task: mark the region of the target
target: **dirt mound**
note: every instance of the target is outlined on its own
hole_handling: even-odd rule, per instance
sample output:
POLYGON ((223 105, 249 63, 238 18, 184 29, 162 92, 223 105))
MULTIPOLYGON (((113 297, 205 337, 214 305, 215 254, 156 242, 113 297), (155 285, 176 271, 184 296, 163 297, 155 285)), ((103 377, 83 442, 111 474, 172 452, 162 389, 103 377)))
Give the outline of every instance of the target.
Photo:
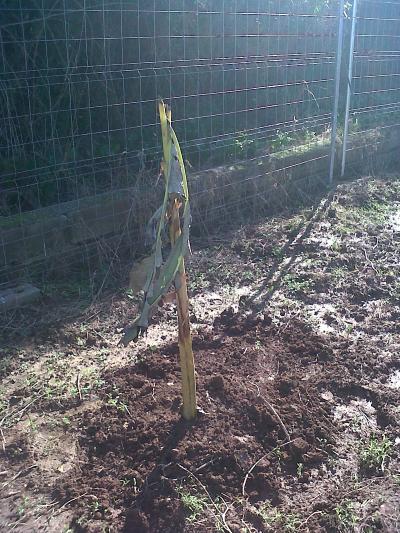
MULTIPOLYGON (((66 500, 76 498, 78 523, 83 531, 88 508, 79 507, 81 494, 92 494, 91 530, 94 526, 93 518, 111 523, 114 529, 138 532, 192 531, 185 520, 186 512, 180 493, 189 484, 212 499, 248 497, 251 502, 266 501, 276 504, 281 501, 281 477, 296 475, 299 462, 304 469, 303 480, 307 484, 308 469, 323 462, 328 456, 335 429, 328 409, 321 400, 317 380, 311 375, 304 379, 303 365, 313 361, 320 365, 331 353, 320 339, 298 329, 286 330, 284 337, 272 328, 270 319, 243 318, 229 312, 216 321, 214 333, 195 338, 200 414, 194 424, 186 424, 180 420, 180 377, 177 346, 146 354, 142 362, 105 375, 106 385, 102 393, 106 401, 100 411, 86 414, 80 421, 80 444, 87 457, 78 470, 66 480, 58 496, 66 500)), ((240 527, 240 518, 232 512, 229 525, 232 531, 240 527)), ((203 528, 196 524, 196 531, 211 531, 206 523, 203 528)), ((247 519, 259 523, 256 515, 247 519)))

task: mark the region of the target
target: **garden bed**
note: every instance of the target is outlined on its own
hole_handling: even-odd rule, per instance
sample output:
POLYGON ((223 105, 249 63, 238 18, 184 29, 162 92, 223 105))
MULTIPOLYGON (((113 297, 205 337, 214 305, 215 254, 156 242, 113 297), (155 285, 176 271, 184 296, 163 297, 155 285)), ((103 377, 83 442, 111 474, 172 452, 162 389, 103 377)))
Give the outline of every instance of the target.
POLYGON ((340 185, 318 205, 220 235, 205 246, 195 242, 189 268, 200 413, 193 425, 180 420, 180 380, 174 306, 160 307, 147 337, 128 349, 117 346, 123 325, 134 315, 134 301, 125 291, 104 295, 85 310, 71 312, 73 301, 49 294, 45 304, 14 313, 2 327, 7 344, 2 349, 1 427, 4 451, 1 476, 0 527, 17 531, 237 532, 398 531, 400 522, 399 495, 399 459, 400 239, 400 182, 394 176, 383 179, 363 179, 340 185))

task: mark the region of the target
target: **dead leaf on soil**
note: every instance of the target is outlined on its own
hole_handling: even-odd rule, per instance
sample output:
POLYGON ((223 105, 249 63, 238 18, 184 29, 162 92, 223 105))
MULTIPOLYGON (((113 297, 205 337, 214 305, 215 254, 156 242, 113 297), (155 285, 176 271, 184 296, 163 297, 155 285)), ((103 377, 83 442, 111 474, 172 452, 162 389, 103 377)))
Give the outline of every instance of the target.
POLYGON ((154 261, 154 256, 148 256, 139 261, 134 264, 130 272, 129 289, 135 294, 139 293, 143 288, 145 284, 149 270, 150 270, 154 261))

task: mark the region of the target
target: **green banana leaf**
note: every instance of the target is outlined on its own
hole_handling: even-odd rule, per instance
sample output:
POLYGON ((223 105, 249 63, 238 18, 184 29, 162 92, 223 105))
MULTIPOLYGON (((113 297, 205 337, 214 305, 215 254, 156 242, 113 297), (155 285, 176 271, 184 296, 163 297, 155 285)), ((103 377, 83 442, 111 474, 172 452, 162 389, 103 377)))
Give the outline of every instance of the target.
POLYGON ((125 346, 139 338, 148 328, 152 309, 177 279, 177 274, 189 247, 189 235, 191 218, 187 178, 182 154, 177 137, 171 125, 171 116, 164 103, 160 101, 159 108, 162 133, 164 158, 163 165, 165 180, 165 190, 163 203, 150 220, 148 226, 153 226, 157 219, 157 227, 156 238, 153 248, 152 259, 144 288, 144 296, 139 315, 130 327, 126 329, 123 337, 120 342, 125 346), (183 224, 181 234, 173 245, 171 244, 169 254, 164 260, 162 255, 163 245, 163 235, 165 235, 166 215, 171 196, 180 198, 183 204, 183 212, 181 216, 183 224))

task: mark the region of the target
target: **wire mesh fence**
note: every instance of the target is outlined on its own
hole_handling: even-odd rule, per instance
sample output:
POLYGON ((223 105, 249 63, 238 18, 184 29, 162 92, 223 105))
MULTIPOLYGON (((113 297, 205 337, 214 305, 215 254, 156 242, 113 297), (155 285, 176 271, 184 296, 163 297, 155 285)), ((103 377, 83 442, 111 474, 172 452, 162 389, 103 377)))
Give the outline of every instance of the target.
MULTIPOLYGON (((230 216, 243 210, 243 204, 255 206, 279 203, 291 184, 292 194, 302 196, 314 177, 325 183, 328 176, 335 98, 338 32, 341 16, 349 28, 351 4, 327 0, 2 0, 0 31, 1 70, 0 74, 1 130, 0 157, 0 284, 41 275, 43 281, 79 257, 90 267, 92 256, 106 263, 117 256, 120 244, 127 239, 135 250, 135 237, 149 216, 163 185, 157 179, 161 148, 156 105, 160 97, 172 106, 175 127, 188 167, 194 207, 193 225, 200 233, 209 219, 219 220, 222 208, 230 216)), ((386 113, 395 124, 400 75, 398 53, 398 3, 361 0, 356 47, 350 136, 381 126, 387 128, 386 113)))
POLYGON ((354 39, 354 46, 349 50, 352 56, 349 81, 348 140, 349 145, 345 146, 345 153, 356 149, 350 145, 353 138, 363 136, 366 141, 366 146, 373 150, 379 150, 388 140, 388 136, 390 132, 395 136, 394 145, 399 145, 399 136, 396 128, 400 126, 400 3, 389 0, 359 0, 354 3, 353 10, 354 21, 353 25, 354 39))

